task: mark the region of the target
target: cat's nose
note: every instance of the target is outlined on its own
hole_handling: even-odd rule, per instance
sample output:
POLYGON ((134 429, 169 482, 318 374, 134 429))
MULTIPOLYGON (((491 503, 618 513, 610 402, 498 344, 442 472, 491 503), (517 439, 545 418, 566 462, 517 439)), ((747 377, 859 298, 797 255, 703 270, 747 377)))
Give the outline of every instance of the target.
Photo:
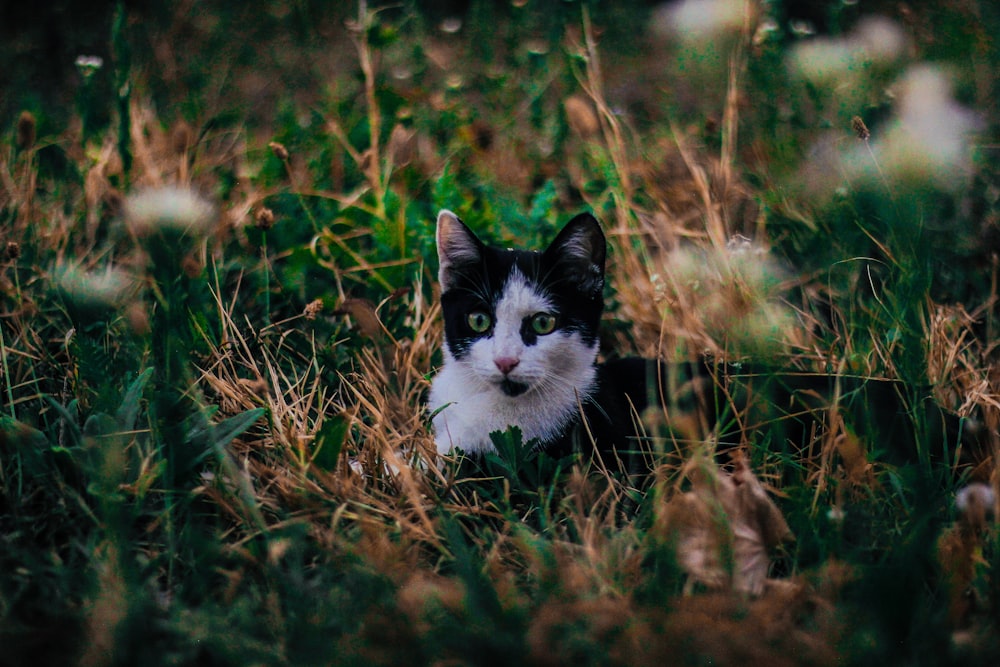
POLYGON ((519 359, 511 357, 500 357, 493 360, 498 369, 505 375, 509 374, 519 363, 519 359))

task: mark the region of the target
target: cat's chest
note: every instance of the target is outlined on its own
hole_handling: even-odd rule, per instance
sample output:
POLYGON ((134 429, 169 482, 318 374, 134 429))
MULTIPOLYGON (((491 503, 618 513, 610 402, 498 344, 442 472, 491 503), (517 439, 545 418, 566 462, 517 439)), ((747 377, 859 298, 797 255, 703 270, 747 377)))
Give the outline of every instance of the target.
POLYGON ((505 431, 512 426, 519 427, 525 442, 533 440, 544 445, 561 436, 579 417, 579 406, 589 398, 596 386, 596 369, 592 367, 579 375, 577 382, 561 387, 514 397, 506 396, 494 386, 481 383, 458 364, 446 364, 434 379, 429 398, 429 407, 435 414, 433 422, 438 453, 445 454, 456 448, 472 454, 494 450, 490 434, 497 431, 505 431))

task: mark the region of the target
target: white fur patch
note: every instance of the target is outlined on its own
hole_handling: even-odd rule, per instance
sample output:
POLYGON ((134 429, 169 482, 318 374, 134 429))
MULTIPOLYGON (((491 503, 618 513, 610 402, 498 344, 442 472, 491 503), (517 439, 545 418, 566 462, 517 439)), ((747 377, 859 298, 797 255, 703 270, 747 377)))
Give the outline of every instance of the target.
POLYGON ((539 336, 533 345, 525 345, 520 332, 525 318, 539 312, 551 312, 554 306, 546 297, 534 290, 525 277, 515 270, 505 286, 494 315, 495 321, 492 336, 476 340, 461 360, 454 358, 445 346, 444 365, 433 381, 429 399, 430 411, 440 410, 433 420, 438 451, 443 455, 456 447, 470 453, 493 451, 490 433, 518 425, 526 442, 532 439, 546 441, 554 439, 578 413, 579 405, 594 390, 597 344, 587 345, 578 333, 558 329, 551 334, 539 336), (519 362, 506 379, 528 386, 528 390, 517 396, 508 396, 500 389, 504 376, 494 362, 500 358, 514 358, 519 362))

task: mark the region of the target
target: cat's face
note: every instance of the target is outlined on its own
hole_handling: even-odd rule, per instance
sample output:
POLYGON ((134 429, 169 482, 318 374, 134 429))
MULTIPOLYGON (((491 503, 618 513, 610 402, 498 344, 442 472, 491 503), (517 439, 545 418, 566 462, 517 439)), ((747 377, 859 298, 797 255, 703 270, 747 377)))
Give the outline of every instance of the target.
POLYGON ((508 399, 577 385, 577 375, 592 366, 596 358, 598 327, 603 307, 605 239, 595 218, 583 213, 569 222, 545 251, 509 250, 485 246, 452 212, 442 210, 437 220, 437 240, 440 269, 441 300, 445 324, 445 362, 462 365, 463 374, 479 385, 469 391, 492 389, 508 399))

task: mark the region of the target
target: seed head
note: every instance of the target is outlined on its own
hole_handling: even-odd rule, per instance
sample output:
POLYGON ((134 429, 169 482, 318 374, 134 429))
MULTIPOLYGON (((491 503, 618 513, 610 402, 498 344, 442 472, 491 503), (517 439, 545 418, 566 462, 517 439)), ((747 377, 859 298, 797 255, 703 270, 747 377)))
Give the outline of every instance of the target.
POLYGON ((851 125, 853 130, 858 138, 864 141, 868 141, 871 135, 869 130, 863 120, 860 116, 854 115, 851 120, 851 125))
POLYGON ((11 260, 15 260, 19 257, 21 253, 21 249, 18 243, 13 241, 9 241, 6 246, 6 254, 7 258, 11 260))
POLYGON ((278 142, 270 142, 269 147, 277 158, 283 161, 287 161, 289 158, 289 153, 286 147, 282 144, 278 142))
POLYGON ((202 264, 198 258, 191 254, 187 254, 182 260, 181 265, 182 270, 188 278, 195 279, 200 276, 203 268, 202 264))
POLYGON ((28 111, 22 111, 18 119, 16 129, 16 145, 18 149, 22 151, 31 149, 35 143, 36 135, 36 120, 33 114, 28 111))
POLYGON ((275 222, 275 216, 273 210, 266 207, 262 207, 257 209, 254 216, 256 227, 264 231, 271 229, 275 222))
POLYGON ((143 336, 148 334, 151 330, 148 312, 145 306, 139 301, 134 301, 129 303, 125 310, 125 315, 126 321, 133 332, 137 335, 143 336))
POLYGON ((318 315, 323 309, 323 303, 321 299, 316 299, 306 305, 303 315, 308 320, 315 320, 318 315))

